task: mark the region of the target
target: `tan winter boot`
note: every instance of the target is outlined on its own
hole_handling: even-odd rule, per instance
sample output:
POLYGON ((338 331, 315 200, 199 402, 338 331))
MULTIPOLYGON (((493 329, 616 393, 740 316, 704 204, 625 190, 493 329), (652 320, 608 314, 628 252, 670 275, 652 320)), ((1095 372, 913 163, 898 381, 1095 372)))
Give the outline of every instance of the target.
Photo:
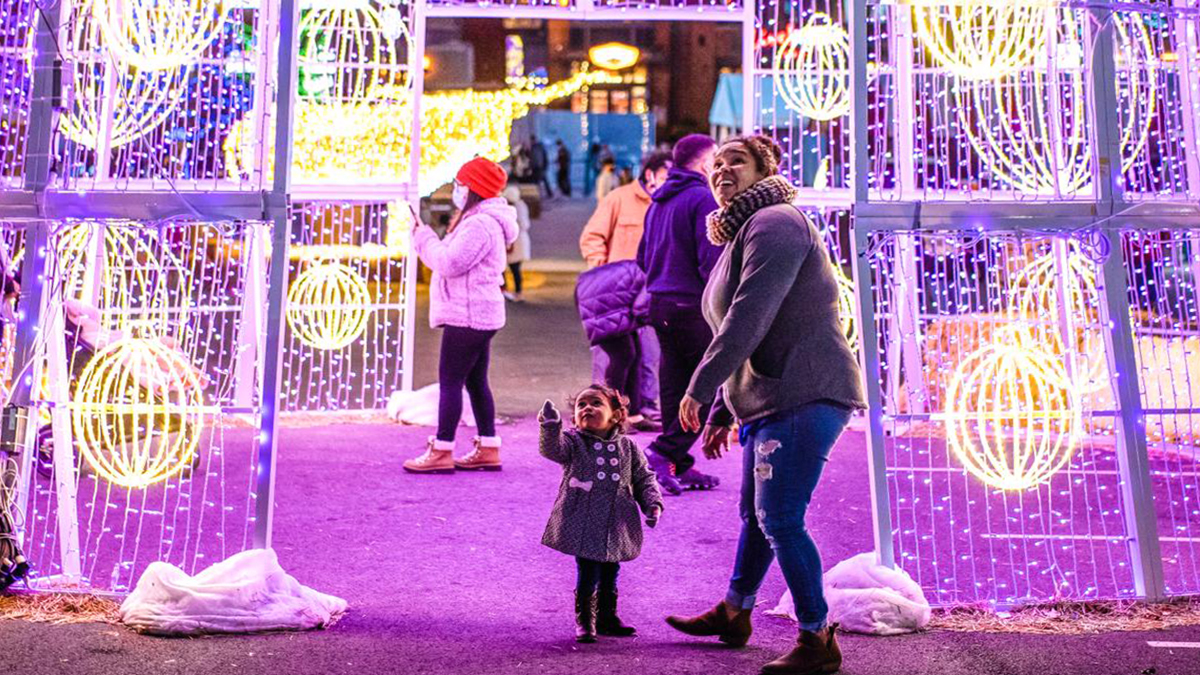
POLYGON ((455 459, 453 463, 457 469, 466 470, 498 471, 502 470, 500 455, 501 438, 497 437, 476 437, 473 442, 475 448, 469 453, 460 459, 455 459))
POLYGON ((452 456, 454 447, 453 441, 441 441, 429 436, 426 452, 418 457, 404 462, 403 469, 408 472, 425 474, 440 473, 455 473, 455 463, 452 456))
POLYGON ((827 675, 838 671, 842 663, 842 655, 836 639, 836 623, 816 632, 801 631, 795 648, 786 654, 763 666, 760 672, 764 675, 827 675))
POLYGON ((668 616, 665 621, 675 629, 692 636, 716 636, 722 642, 734 647, 743 647, 748 641, 752 633, 750 610, 733 608, 723 601, 705 613, 692 617, 668 616))

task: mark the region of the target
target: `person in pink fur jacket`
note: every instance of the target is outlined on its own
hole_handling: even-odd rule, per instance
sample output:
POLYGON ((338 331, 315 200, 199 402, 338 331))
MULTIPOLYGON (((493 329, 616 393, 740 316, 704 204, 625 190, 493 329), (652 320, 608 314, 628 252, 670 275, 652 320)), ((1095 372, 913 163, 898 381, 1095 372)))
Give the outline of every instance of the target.
POLYGON ((456 177, 452 199, 459 212, 442 240, 426 225, 417 222, 413 235, 414 250, 422 262, 433 272, 430 284, 430 326, 443 328, 439 367, 439 406, 437 434, 429 439, 425 453, 404 463, 403 468, 410 473, 453 473, 456 469, 495 471, 501 470, 500 440, 495 431, 495 407, 488 380, 491 338, 505 325, 505 305, 502 293, 503 273, 507 265, 507 247, 515 241, 519 231, 515 210, 501 194, 508 177, 501 166, 480 157, 463 164, 456 177), (472 451, 458 460, 453 458, 455 433, 461 418, 464 386, 467 391, 478 428, 472 451))

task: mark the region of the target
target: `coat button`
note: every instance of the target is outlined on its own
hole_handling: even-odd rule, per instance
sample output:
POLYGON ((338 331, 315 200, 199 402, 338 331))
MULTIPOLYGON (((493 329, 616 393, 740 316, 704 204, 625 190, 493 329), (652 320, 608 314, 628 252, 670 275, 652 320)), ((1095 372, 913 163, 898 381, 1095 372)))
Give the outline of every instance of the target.
POLYGON ((611 479, 614 481, 618 481, 620 477, 619 473, 615 472, 611 474, 611 479))
POLYGON ((599 471, 597 475, 598 480, 605 480, 607 476, 605 472, 603 471, 599 471))
POLYGON ((597 457, 596 460, 598 465, 604 465, 604 459, 601 457, 597 457))
POLYGON ((603 446, 600 442, 596 442, 594 445, 594 449, 596 450, 600 450, 604 447, 603 446))
POLYGON ((614 458, 610 458, 609 463, 613 466, 617 466, 619 462, 617 458, 613 457, 614 458))
POLYGON ((616 448, 615 444, 609 444, 606 449, 610 452, 615 452, 616 448))

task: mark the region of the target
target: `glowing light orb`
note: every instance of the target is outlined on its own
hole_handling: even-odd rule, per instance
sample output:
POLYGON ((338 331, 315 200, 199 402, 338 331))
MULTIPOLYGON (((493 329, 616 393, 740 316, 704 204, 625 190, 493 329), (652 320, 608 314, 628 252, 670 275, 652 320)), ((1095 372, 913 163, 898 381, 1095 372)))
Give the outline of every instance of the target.
POLYGON ((297 277, 289 290, 287 320, 298 340, 314 348, 325 350, 339 350, 356 341, 365 330, 368 317, 367 305, 370 301, 369 291, 365 280, 351 268, 340 263, 325 263, 311 267, 297 277))
POLYGON ((1079 394, 1071 385, 1066 372, 1054 357, 1026 346, 1009 331, 997 331, 997 341, 978 349, 961 361, 955 369, 946 392, 945 416, 948 446, 969 473, 990 486, 1010 490, 1023 490, 1046 482, 1068 463, 1079 441, 1082 428, 1079 394))
POLYGON ((63 297, 95 305, 101 312, 101 324, 110 329, 126 330, 135 325, 144 331, 153 329, 157 335, 167 335, 171 327, 184 324, 189 310, 189 293, 185 283, 189 276, 185 265, 168 247, 147 236, 134 225, 105 227, 82 225, 71 226, 55 233, 53 242, 58 258, 57 275, 64 285, 63 297), (94 296, 87 295, 89 276, 95 274, 96 262, 92 256, 92 238, 102 231, 104 252, 103 269, 95 279, 96 287, 94 296))
POLYGON ((64 51, 68 62, 64 66, 69 104, 66 112, 61 118, 59 128, 70 140, 97 150, 106 131, 105 116, 105 98, 111 99, 111 122, 107 131, 109 148, 117 148, 138 140, 158 127, 175 113, 180 101, 185 98, 183 91, 188 77, 188 68, 141 69, 112 62, 99 29, 89 13, 80 11, 73 15, 64 51), (108 92, 107 72, 115 68, 113 93, 108 92))
POLYGON ((610 42, 590 48, 588 52, 589 61, 596 66, 610 70, 621 70, 635 65, 640 57, 640 49, 626 44, 615 42, 610 42))
POLYGON ((105 48, 125 65, 142 70, 168 70, 194 63, 202 57, 219 37, 226 13, 224 0, 90 0, 92 14, 103 36, 105 48))
POLYGON ((1074 387, 1084 393, 1107 386, 1105 346, 1102 333, 1094 324, 1098 321, 1101 295, 1097 288, 1095 266, 1072 244, 1065 256, 1065 270, 1060 271, 1056 254, 1051 252, 1037 258, 1017 272, 1010 282, 1009 301, 1018 318, 1016 338, 1025 346, 1055 356, 1062 361, 1069 358, 1068 369, 1074 387))
POLYGON ((994 80, 1002 78, 1032 64, 1037 56, 1045 51, 1049 32, 1048 19, 1057 10, 1052 2, 1012 3, 994 0, 969 0, 952 4, 935 4, 936 0, 916 2, 913 7, 913 27, 918 40, 928 51, 934 62, 959 77, 972 80, 994 80))
POLYGON ((848 32, 826 14, 817 12, 801 28, 789 34, 785 42, 776 49, 774 60, 775 81, 780 95, 788 107, 807 118, 823 121, 835 119, 849 113, 851 104, 849 85, 850 51, 848 32))
MULTIPOLYGON (((1092 160, 1086 91, 1089 77, 1083 65, 1082 25, 1067 11, 1058 26, 1064 43, 1057 46, 1057 62, 1052 70, 1046 63, 1001 81, 962 81, 952 88, 958 120, 970 144, 995 177, 1022 192, 1037 194, 1074 194, 1091 190, 1092 160)), ((1158 103, 1156 67, 1150 38, 1140 14, 1114 14, 1118 95, 1122 109, 1120 114, 1122 171, 1129 169, 1145 148, 1158 103)))
POLYGON ((406 90, 411 82, 407 59, 414 46, 407 25, 398 9, 389 6, 381 13, 365 2, 359 8, 314 8, 307 11, 300 22, 299 58, 300 96, 305 99, 329 102, 364 102, 377 96, 376 86, 395 86, 406 90))
POLYGON ((108 482, 126 488, 143 488, 175 476, 192 464, 205 424, 201 377, 181 354, 155 339, 127 338, 113 343, 96 354, 82 372, 70 405, 74 441, 87 463, 108 482))

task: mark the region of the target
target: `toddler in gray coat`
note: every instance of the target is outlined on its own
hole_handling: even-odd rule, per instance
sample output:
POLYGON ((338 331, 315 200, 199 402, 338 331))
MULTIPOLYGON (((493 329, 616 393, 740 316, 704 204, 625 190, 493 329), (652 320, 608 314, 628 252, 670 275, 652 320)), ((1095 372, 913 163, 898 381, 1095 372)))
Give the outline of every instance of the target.
POLYGON ((638 557, 643 539, 639 507, 649 527, 655 527, 663 509, 662 497, 654 474, 642 450, 622 432, 628 413, 626 399, 611 387, 595 384, 578 393, 571 401, 575 428, 564 431, 561 417, 552 402, 547 400, 538 418, 541 424, 539 450, 543 456, 565 467, 558 495, 541 543, 576 558, 578 573, 576 591, 576 639, 580 642, 595 642, 597 634, 626 637, 636 634, 636 629, 623 624, 616 614, 618 563, 638 557))

